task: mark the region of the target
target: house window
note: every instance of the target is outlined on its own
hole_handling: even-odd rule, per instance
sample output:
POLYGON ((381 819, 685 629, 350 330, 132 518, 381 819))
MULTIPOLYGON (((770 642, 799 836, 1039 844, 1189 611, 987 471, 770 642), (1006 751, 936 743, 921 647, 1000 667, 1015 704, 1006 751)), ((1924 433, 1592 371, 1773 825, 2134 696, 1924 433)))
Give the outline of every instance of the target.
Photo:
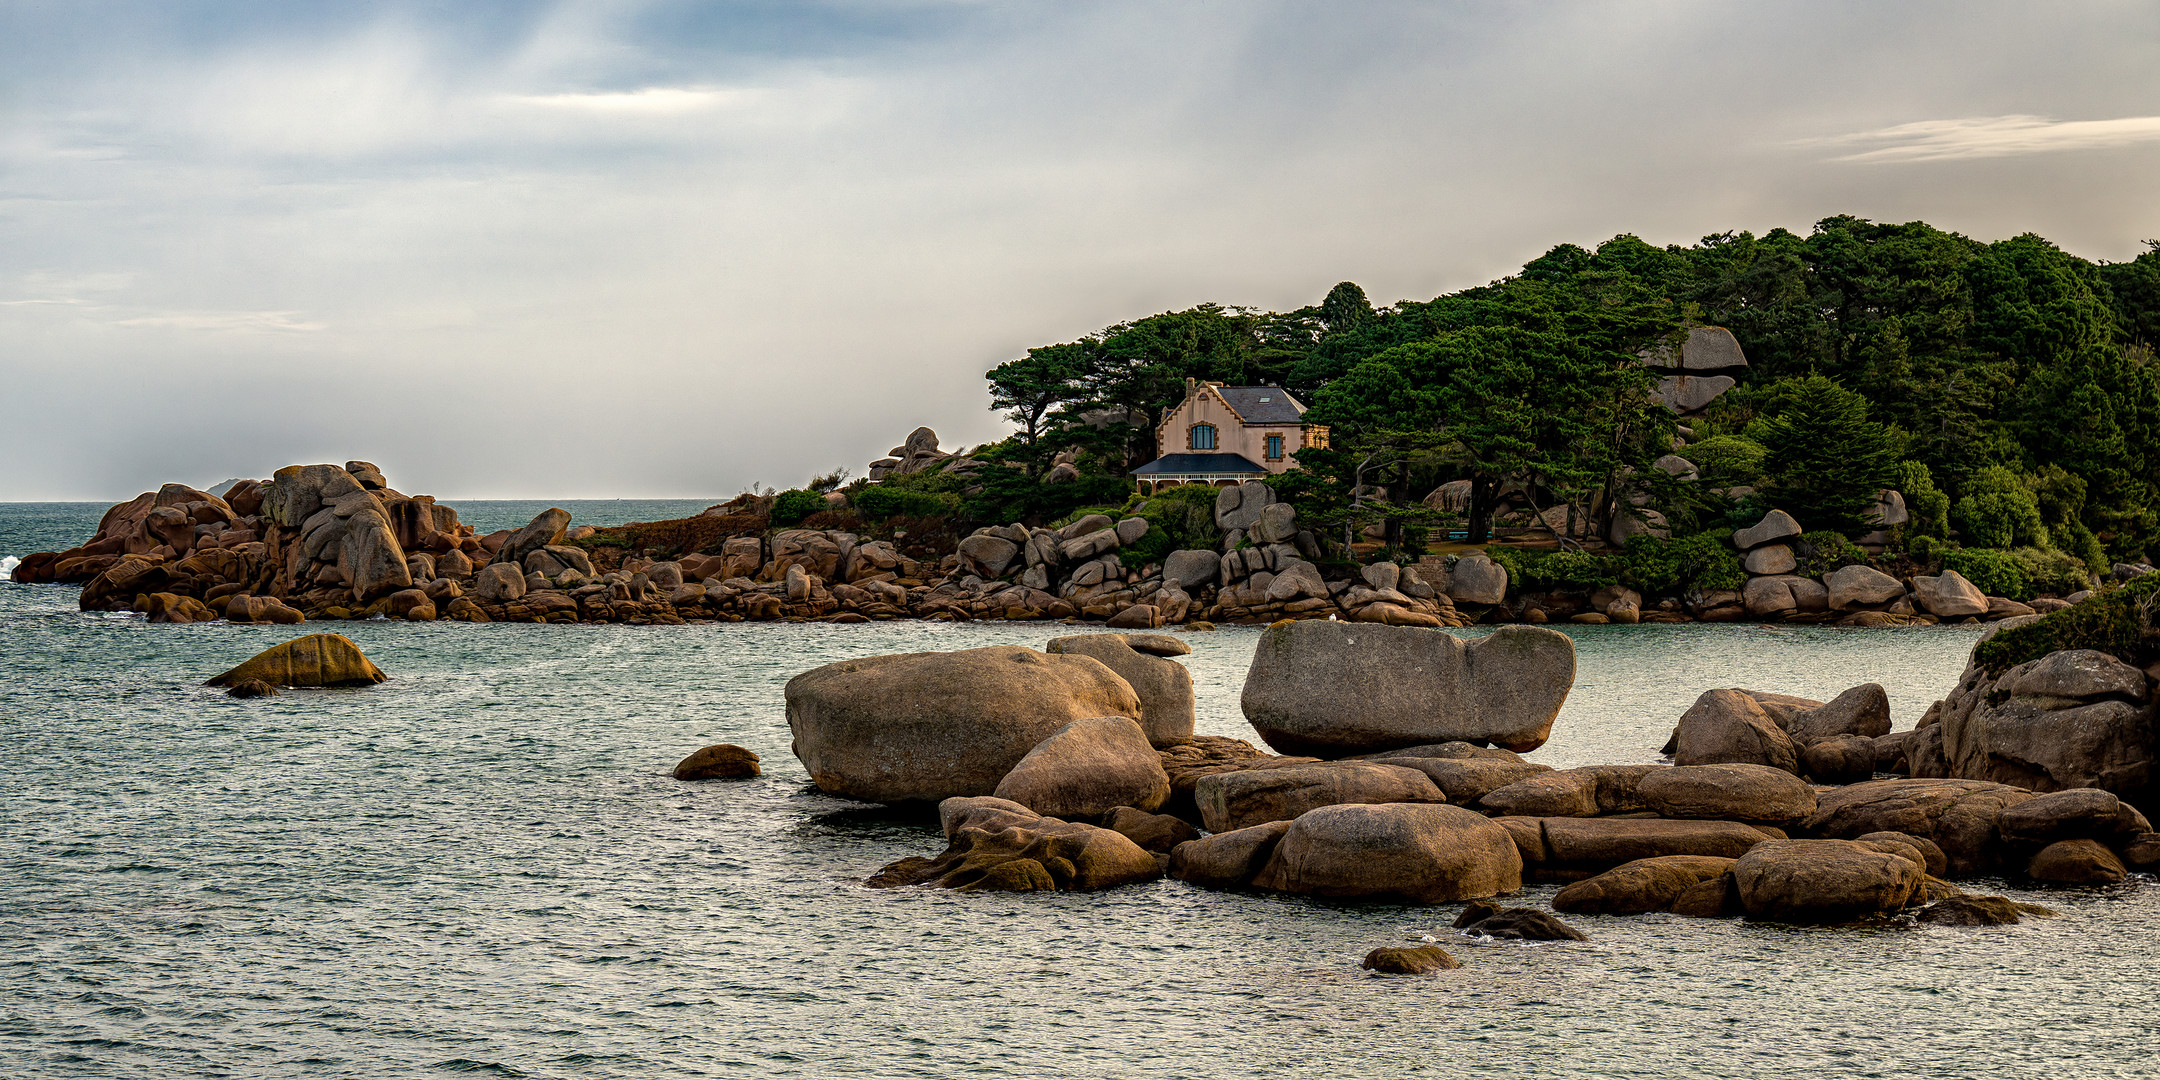
POLYGON ((1267 459, 1273 461, 1283 460, 1284 452, 1284 438, 1281 434, 1266 436, 1265 445, 1265 451, 1267 459))
POLYGON ((1216 449, 1217 432, 1214 426, 1206 424, 1196 424, 1190 430, 1190 438, 1189 445, 1191 450, 1212 450, 1216 449))

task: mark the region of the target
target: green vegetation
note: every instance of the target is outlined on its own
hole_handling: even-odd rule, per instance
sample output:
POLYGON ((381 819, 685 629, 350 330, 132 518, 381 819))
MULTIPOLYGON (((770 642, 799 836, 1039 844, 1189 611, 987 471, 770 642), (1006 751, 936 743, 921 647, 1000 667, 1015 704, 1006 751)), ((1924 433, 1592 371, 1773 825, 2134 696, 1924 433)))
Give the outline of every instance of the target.
POLYGON ((2122 587, 2045 616, 2026 625, 2000 630, 1974 648, 1974 662, 1991 676, 2058 650, 2091 649, 2106 652, 2132 665, 2143 666, 2153 659, 2152 619, 2155 609, 2160 607, 2160 574, 2147 574, 2122 587))
POLYGON ((796 525, 810 515, 826 509, 827 503, 824 497, 817 492, 803 489, 793 489, 781 493, 777 496, 769 513, 769 520, 773 525, 784 527, 796 525))

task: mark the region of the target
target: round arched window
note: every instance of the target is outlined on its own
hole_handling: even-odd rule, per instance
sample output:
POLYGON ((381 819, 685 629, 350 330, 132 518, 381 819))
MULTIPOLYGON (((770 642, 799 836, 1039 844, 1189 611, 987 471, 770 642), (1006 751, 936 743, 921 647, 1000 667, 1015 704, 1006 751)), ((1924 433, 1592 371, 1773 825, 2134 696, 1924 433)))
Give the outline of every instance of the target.
POLYGON ((1191 427, 1189 445, 1192 450, 1215 450, 1217 445, 1217 432, 1214 426, 1207 424, 1196 424, 1191 427))

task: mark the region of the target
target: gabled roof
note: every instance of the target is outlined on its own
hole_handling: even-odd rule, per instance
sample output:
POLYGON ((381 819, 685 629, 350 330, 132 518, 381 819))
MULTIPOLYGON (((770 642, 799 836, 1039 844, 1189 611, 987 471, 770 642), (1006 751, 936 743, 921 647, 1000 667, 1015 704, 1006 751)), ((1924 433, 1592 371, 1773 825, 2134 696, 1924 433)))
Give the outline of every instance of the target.
POLYGON ((1245 424, 1299 424, 1306 408, 1281 387, 1239 387, 1219 386, 1213 388, 1245 424))
POLYGON ((1190 475, 1265 475, 1267 470, 1240 454, 1226 453, 1181 453, 1165 455, 1133 470, 1132 475, 1153 474, 1190 475))

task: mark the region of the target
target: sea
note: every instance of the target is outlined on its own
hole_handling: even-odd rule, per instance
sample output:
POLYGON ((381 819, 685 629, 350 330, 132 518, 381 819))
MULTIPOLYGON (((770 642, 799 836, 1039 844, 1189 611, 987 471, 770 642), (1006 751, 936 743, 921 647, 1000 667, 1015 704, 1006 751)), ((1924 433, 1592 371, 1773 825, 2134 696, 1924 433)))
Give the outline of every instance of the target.
MULTIPOLYGON (((933 819, 818 794, 790 752, 781 691, 792 674, 852 656, 1003 644, 1038 646, 1072 628, 1039 624, 710 624, 661 627, 364 622, 324 626, 148 625, 138 617, 78 612, 74 587, 0 585, 0 1077, 834 1077, 1928 1077, 2132 1077, 2160 1072, 2160 889, 2146 876, 2110 888, 2050 889, 1986 878, 1962 885, 2053 907, 2061 916, 2003 928, 1804 928, 1668 916, 1569 916, 1589 942, 1528 944, 1464 939, 1447 929, 1458 909, 1202 890, 1170 880, 1090 894, 968 894, 861 886, 883 864, 943 848, 933 819), (235 701, 199 684, 262 649, 318 628, 347 633, 392 678, 380 686, 235 701), (669 771, 690 750, 725 741, 754 749, 766 773, 755 781, 681 783, 669 771), (1464 963, 1435 977, 1375 976, 1357 965, 1370 948, 1433 939, 1464 963)), ((1953 686, 1977 632, 1967 628, 1872 630, 1734 625, 1562 627, 1578 645, 1579 676, 1546 746, 1528 756, 1556 766, 1653 761, 1677 718, 1703 689, 1736 686, 1825 698, 1862 681, 1883 683, 1902 729, 1953 686)), ((1254 738, 1236 704, 1256 632, 1227 628, 1187 634, 1201 733, 1254 738)), ((106 504, 0 504, 0 560, 82 542, 106 504)), ((705 502, 564 502, 578 523, 602 525, 694 514, 705 502)), ((546 503, 458 503, 483 531, 525 522, 546 503)), ((1509 902, 1542 907, 1556 890, 1532 885, 1509 902)))

